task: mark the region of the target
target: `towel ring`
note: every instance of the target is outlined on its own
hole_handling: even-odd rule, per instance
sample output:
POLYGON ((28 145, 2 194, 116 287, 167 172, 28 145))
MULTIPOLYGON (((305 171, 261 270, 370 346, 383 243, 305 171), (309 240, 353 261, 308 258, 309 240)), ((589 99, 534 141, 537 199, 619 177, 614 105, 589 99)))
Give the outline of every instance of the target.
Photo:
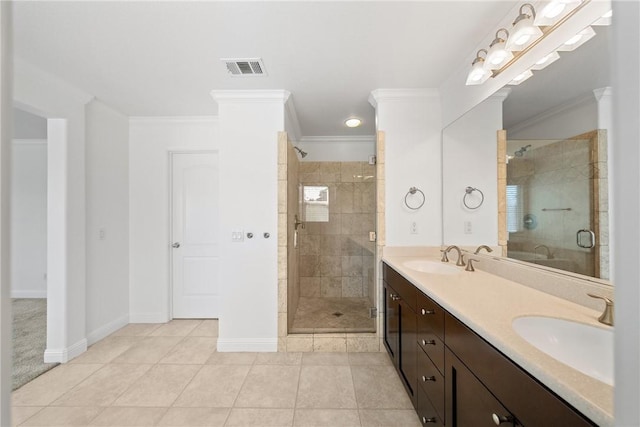
POLYGON ((424 204, 426 200, 426 198, 424 194, 421 190, 416 187, 411 187, 405 196, 404 201, 405 205, 410 209, 413 210, 417 210, 421 208, 424 204), (420 193, 422 200, 419 204, 418 206, 411 206, 408 201, 408 197, 411 195, 415 195, 416 193, 420 193))
POLYGON ((463 197, 463 203, 466 208, 473 210, 478 208, 483 204, 484 200, 484 195, 482 191, 477 188, 474 188, 469 186, 465 188, 465 194, 463 197), (480 193, 481 199, 479 203, 475 206, 470 206, 467 202, 467 196, 468 196, 474 192, 475 191, 476 191, 480 193))

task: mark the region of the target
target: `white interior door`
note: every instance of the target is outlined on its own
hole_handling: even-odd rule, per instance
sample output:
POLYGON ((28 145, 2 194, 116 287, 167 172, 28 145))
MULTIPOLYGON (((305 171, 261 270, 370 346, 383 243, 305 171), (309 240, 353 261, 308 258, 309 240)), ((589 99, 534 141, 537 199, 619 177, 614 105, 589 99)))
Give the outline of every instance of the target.
POLYGON ((172 158, 172 295, 173 318, 217 318, 219 311, 219 283, 218 188, 219 170, 217 153, 173 153, 172 158))

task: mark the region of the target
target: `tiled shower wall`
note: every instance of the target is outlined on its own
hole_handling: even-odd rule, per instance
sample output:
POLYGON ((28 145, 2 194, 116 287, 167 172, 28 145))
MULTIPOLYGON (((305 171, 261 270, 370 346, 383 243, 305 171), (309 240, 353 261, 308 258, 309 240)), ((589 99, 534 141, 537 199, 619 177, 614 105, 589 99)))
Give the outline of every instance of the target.
POLYGON ((369 232, 375 231, 376 199, 376 167, 365 162, 307 162, 301 161, 299 167, 299 180, 302 185, 321 185, 329 187, 329 222, 307 222, 304 229, 300 230, 299 241, 299 265, 300 297, 368 297, 373 307, 375 297, 369 289, 374 289, 374 266, 375 242, 369 242, 369 232))

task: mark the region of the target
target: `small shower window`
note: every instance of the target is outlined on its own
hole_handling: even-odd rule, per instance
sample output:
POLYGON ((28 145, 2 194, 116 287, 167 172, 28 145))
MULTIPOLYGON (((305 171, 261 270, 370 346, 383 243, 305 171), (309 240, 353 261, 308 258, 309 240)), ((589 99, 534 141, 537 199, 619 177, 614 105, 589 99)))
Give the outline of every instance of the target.
POLYGON ((507 185, 506 190, 507 214, 507 231, 511 233, 511 232, 523 231, 523 200, 522 189, 520 185, 507 185))
POLYGON ((329 222, 329 188, 326 186, 304 186, 303 189, 304 217, 305 222, 329 222))

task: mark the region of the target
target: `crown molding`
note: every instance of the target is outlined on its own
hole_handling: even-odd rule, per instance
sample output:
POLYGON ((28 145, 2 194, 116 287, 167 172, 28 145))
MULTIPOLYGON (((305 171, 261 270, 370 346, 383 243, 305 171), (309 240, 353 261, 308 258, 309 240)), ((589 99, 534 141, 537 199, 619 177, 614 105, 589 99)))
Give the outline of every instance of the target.
POLYGON ((204 123, 217 124, 219 120, 218 116, 133 116, 129 118, 129 122, 135 124, 141 124, 148 123, 152 124, 159 123, 204 123))
POLYGON ((294 135, 289 135, 289 140, 296 142, 301 140, 302 136, 301 130, 295 107, 293 100, 293 97, 289 96, 285 103, 285 113, 287 120, 291 125, 291 129, 294 135))
POLYGON ((503 102, 509 96, 512 91, 512 88, 506 88, 506 87, 497 91, 492 95, 487 99, 489 99, 498 101, 503 102))
POLYGON ((11 140, 12 144, 15 145, 47 145, 47 139, 39 138, 16 138, 11 140))
POLYGON ((368 136, 307 136, 301 137, 299 141, 301 144, 305 144, 310 143, 310 144, 321 143, 368 143, 375 142, 375 135, 368 136))
POLYGON ((250 103, 275 102, 279 102, 286 103, 292 93, 286 90, 214 90, 210 92, 212 97, 217 103, 228 102, 246 102, 250 103))
POLYGON ((371 92, 368 98, 369 102, 375 109, 380 101, 417 100, 415 99, 440 98, 439 90, 435 88, 416 88, 414 89, 377 89, 371 92))
POLYGON ((612 87, 608 86, 606 87, 595 89, 594 88, 593 93, 597 101, 599 101, 604 97, 606 97, 613 96, 613 92, 612 87))
POLYGON ((510 132, 513 133, 519 132, 545 120, 574 108, 589 104, 589 103, 594 102, 594 93, 587 93, 589 94, 582 95, 557 106, 544 111, 541 113, 518 123, 510 128, 510 132))

